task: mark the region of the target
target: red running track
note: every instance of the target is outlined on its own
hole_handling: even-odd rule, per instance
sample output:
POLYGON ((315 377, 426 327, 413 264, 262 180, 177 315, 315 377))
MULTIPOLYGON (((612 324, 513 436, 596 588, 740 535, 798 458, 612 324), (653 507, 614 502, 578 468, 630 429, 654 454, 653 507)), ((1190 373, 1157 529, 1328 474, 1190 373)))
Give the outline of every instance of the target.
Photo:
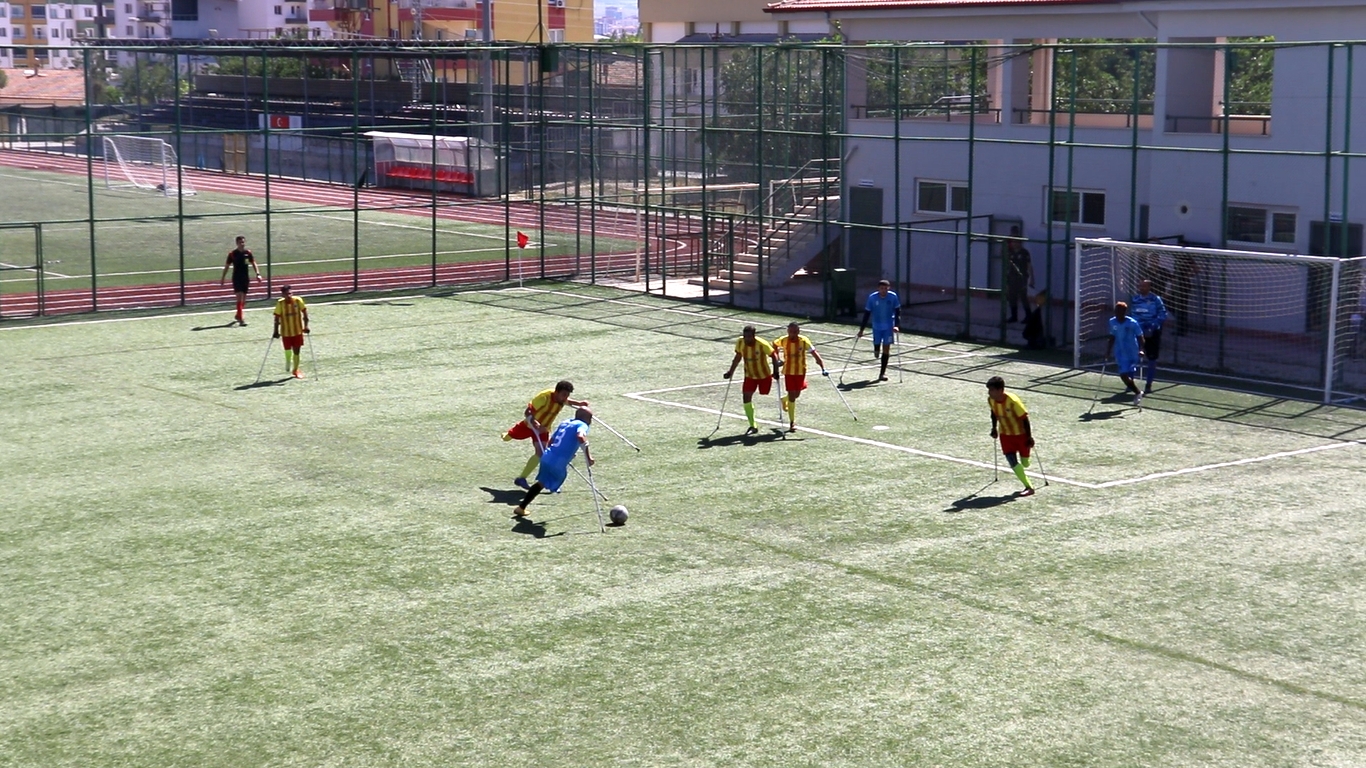
MULTIPOLYGON (((288 276, 288 281, 302 296, 502 282, 518 277, 520 267, 528 278, 569 278, 583 273, 590 265, 597 275, 630 273, 635 270, 640 251, 596 256, 572 255, 546 256, 542 272, 540 254, 519 259, 442 264, 435 266, 376 268, 288 276)), ((98 303, 90 288, 44 292, 41 314, 48 315, 119 309, 150 308, 233 302, 231 287, 207 280, 175 284, 152 284, 98 288, 98 303)), ((525 202, 491 202, 438 194, 437 218, 492 225, 508 224, 514 229, 536 229, 571 234, 581 230, 581 219, 572 208, 525 202)), ((347 186, 270 178, 270 198, 349 210, 355 202, 361 210, 382 209, 430 218, 431 193, 361 188, 359 193, 347 186)), ((185 168, 181 172, 196 190, 258 198, 266 197, 267 180, 259 176, 231 175, 185 168)), ((86 158, 18 150, 0 150, 0 166, 87 176, 86 158)), ((596 214, 596 230, 601 236, 641 243, 640 221, 633 212, 599 209, 596 214)), ((40 299, 35 292, 0 295, 0 317, 38 316, 40 299)), ((666 255, 684 252, 687 246, 679 240, 665 239, 666 255)), ((104 160, 95 159, 93 174, 102 179, 104 160)))

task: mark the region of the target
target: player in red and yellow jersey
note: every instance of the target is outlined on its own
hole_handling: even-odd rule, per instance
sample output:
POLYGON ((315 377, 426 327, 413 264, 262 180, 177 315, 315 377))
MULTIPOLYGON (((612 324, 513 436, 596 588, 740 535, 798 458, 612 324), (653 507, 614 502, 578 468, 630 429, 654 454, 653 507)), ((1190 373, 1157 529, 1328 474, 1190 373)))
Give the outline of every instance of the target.
POLYGON ((286 285, 281 288, 281 297, 276 303, 274 311, 274 320, 273 337, 282 339, 285 355, 286 370, 291 372, 295 378, 303 378, 300 368, 300 352, 304 342, 304 335, 309 333, 309 320, 305 302, 301 297, 293 296, 291 286, 286 285))
POLYGON ((1002 452, 1014 473, 1025 487, 1018 495, 1023 496, 1033 495, 1035 491, 1024 470, 1029 466, 1031 449, 1035 445, 1026 408, 1018 396, 1005 392, 1005 382, 1001 376, 993 376, 987 382, 992 423, 991 438, 999 438, 1002 452))
POLYGON ((800 326, 794 322, 787 326, 787 335, 775 340, 774 344, 784 378, 787 394, 782 400, 783 409, 788 413, 790 424, 788 432, 795 432, 796 401, 806 386, 806 353, 810 352, 820 366, 822 375, 828 376, 822 357, 815 349, 808 337, 800 335, 800 326))
POLYGON ((582 409, 590 404, 586 401, 575 400, 570 397, 575 387, 569 380, 560 380, 553 389, 546 389, 536 394, 526 406, 523 420, 515 424, 502 436, 504 441, 532 439, 535 452, 526 464, 521 474, 514 479, 514 484, 525 489, 530 487, 528 479, 539 463, 541 455, 547 443, 555 419, 566 404, 582 409))
POLYGON ((772 381, 779 375, 776 370, 778 362, 774 348, 768 342, 758 338, 756 330, 751 324, 743 328, 743 336, 736 343, 734 356, 728 371, 723 374, 723 378, 730 379, 738 365, 743 361, 744 367, 744 379, 742 388, 744 408, 749 424, 746 435, 756 434, 758 431, 755 419, 752 397, 756 390, 763 395, 767 395, 771 390, 772 381))

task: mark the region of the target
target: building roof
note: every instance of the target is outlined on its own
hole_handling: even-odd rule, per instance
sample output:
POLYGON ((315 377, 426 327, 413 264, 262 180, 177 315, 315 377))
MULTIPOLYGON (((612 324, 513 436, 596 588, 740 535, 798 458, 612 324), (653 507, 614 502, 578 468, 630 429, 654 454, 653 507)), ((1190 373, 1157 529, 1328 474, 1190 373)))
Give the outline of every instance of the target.
POLYGON ((800 34, 758 33, 730 34, 693 33, 674 42, 684 44, 768 44, 784 42, 818 42, 827 38, 827 34, 798 33, 800 34))
POLYGON ((1087 5, 1117 5, 1123 0, 780 0, 765 7, 770 12, 846 11, 856 10, 907 9, 969 9, 983 7, 1033 7, 1087 5))
POLYGON ((22 69, 4 69, 9 83, 0 92, 0 105, 47 106, 66 106, 83 104, 85 91, 82 70, 22 69))

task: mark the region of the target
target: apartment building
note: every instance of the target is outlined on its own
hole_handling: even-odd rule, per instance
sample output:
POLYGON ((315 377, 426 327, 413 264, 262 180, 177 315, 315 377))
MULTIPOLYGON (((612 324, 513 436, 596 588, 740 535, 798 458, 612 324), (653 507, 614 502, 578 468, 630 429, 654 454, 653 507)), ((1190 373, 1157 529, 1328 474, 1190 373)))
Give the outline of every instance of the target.
MULTIPOLYGON (((325 37, 442 40, 483 39, 483 9, 481 0, 311 0, 309 7, 310 23, 326 25, 325 37)), ((594 33, 593 0, 497 0, 493 6, 493 26, 491 38, 495 40, 539 43, 592 42, 594 33)))

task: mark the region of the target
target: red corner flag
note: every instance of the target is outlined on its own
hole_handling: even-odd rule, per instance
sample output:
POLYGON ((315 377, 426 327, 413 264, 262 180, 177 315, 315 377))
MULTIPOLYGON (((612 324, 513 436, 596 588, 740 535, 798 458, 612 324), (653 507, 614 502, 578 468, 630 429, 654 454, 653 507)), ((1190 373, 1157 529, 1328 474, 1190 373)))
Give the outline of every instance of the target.
POLYGON ((518 248, 525 249, 529 242, 529 237, 524 233, 518 230, 516 240, 518 248))

